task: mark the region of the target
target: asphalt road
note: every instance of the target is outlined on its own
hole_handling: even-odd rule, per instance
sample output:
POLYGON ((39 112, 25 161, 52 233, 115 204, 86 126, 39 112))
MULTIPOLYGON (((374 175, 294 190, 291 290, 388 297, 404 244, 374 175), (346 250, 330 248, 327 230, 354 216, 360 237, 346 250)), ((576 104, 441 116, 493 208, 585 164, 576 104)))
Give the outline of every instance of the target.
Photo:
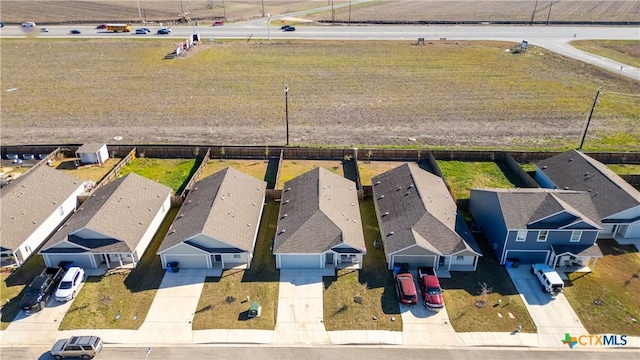
MULTIPOLYGON (((385 346, 373 346, 307 347, 281 347, 259 346, 232 347, 212 346, 160 347, 152 348, 147 356, 147 346, 133 347, 115 347, 107 346, 95 359, 106 360, 137 359, 153 360, 158 359, 167 360, 202 359, 265 360, 269 359, 280 360, 296 360, 300 359, 313 360, 347 360, 434 359, 462 360, 473 359, 510 360, 516 359, 523 360, 529 359, 542 360, 599 360, 605 358, 609 360, 626 359, 638 360, 637 350, 618 349, 605 351, 560 349, 551 351, 522 348, 455 348, 445 349, 423 348, 405 348, 385 346)), ((1 359, 6 360, 19 360, 28 359, 49 360, 54 359, 48 354, 49 349, 37 348, 5 348, 1 352, 1 359)))

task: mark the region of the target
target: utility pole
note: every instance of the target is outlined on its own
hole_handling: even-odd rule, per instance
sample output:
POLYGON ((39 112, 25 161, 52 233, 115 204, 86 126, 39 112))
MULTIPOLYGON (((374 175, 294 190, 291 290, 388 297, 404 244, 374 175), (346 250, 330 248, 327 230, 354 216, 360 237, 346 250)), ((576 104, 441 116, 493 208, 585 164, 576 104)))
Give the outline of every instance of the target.
POLYGON ((536 0, 534 7, 534 9, 531 16, 531 20, 530 25, 532 26, 533 24, 536 11, 537 10, 538 0, 536 0))
POLYGON ((553 3, 553 0, 551 0, 549 10, 547 19, 546 24, 547 27, 549 24, 550 16, 553 3))
POLYGON ((593 100, 593 101, 587 120, 578 149, 582 149, 582 147, 584 143, 588 129, 595 107, 598 102, 598 98, 601 93, 600 89, 597 89, 596 95, 593 100))

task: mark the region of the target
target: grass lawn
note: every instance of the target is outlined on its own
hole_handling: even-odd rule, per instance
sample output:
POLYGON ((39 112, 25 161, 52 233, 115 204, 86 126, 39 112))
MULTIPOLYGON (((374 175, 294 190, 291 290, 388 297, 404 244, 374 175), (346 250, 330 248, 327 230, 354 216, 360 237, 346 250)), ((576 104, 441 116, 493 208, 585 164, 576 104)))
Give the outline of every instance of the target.
POLYGON ((284 183, 296 177, 314 169, 317 167, 322 167, 334 173, 344 176, 343 165, 341 161, 335 160, 283 160, 280 169, 278 184, 276 185, 276 189, 283 189, 284 183))
POLYGON ((160 257, 155 254, 178 211, 177 207, 173 208, 169 212, 142 257, 140 263, 136 269, 118 274, 99 277, 88 277, 86 282, 83 286, 60 325, 60 330, 66 330, 87 328, 98 329, 138 329, 145 319, 165 272, 161 265, 160 257), (119 319, 115 318, 120 315, 119 319))
POLYGON ((4 273, 0 274, 0 295, 1 313, 0 330, 4 330, 8 327, 10 323, 20 311, 19 303, 23 295, 23 289, 29 285, 36 275, 40 274, 45 267, 42 256, 38 255, 33 255, 18 269, 12 273, 4 273))
POLYGON ((576 41, 572 41, 570 44, 579 49, 605 57, 629 65, 636 67, 640 67, 640 41, 626 40, 580 40, 576 41))
POLYGON ((438 160, 437 163, 441 170, 445 179, 451 188, 456 199, 468 199, 470 195, 470 188, 515 188, 520 185, 515 183, 516 181, 509 178, 509 171, 503 163, 489 162, 473 162, 451 161, 444 161, 438 160))
POLYGON ((193 330, 210 329, 261 329, 270 330, 275 328, 279 285, 279 271, 275 266, 275 259, 270 250, 270 240, 275 234, 279 207, 279 203, 272 201, 266 203, 264 209, 255 249, 254 257, 249 270, 225 270, 220 278, 214 277, 207 278, 202 291, 192 325, 193 330), (258 301, 262 307, 261 316, 257 318, 247 319, 249 304, 254 301, 258 301), (250 302, 243 302, 248 295, 250 302), (227 301, 227 297, 232 297, 234 301, 227 301))
POLYGON ((505 268, 499 265, 497 260, 484 239, 476 239, 484 255, 479 260, 476 272, 452 272, 452 279, 440 279, 441 285, 444 290, 445 303, 452 326, 458 332, 510 332, 515 330, 517 326, 521 324, 523 332, 536 332, 536 327, 505 268), (480 294, 482 282, 486 284, 493 291, 485 297, 480 294), (487 304, 483 307, 476 306, 476 301, 485 300, 487 304), (501 305, 493 307, 498 303, 498 299, 502 301, 501 305), (509 313, 513 314, 514 318, 510 318, 509 313))
POLYGON ((611 169, 614 172, 619 175, 633 175, 640 174, 640 165, 636 164, 607 164, 607 167, 611 169))
POLYGON ((640 321, 640 254, 634 246, 620 246, 613 240, 599 240, 598 243, 604 256, 597 261, 593 272, 568 274, 571 281, 565 288, 565 295, 587 330, 593 334, 626 334, 632 336, 640 336, 640 323, 632 321, 632 318, 640 321), (600 300, 603 305, 596 305, 596 300, 600 300))
POLYGON ((284 135, 282 85, 289 84, 290 133, 293 144, 341 144, 348 147, 363 144, 395 146, 407 145, 407 137, 417 137, 414 146, 539 149, 566 149, 577 145, 595 89, 600 87, 605 94, 595 112, 586 143, 588 150, 623 151, 640 147, 640 131, 637 126, 640 103, 633 97, 618 94, 638 94, 638 82, 533 46, 526 53, 516 55, 504 52, 514 43, 489 41, 429 41, 423 46, 415 46, 416 38, 403 41, 378 41, 228 40, 204 42, 186 57, 170 61, 162 60, 174 45, 167 39, 57 39, 38 37, 23 39, 4 39, 0 45, 2 56, 2 83, 20 90, 0 93, 3 140, 4 144, 70 143, 79 139, 93 141, 124 133, 129 143, 260 144, 282 143, 284 135), (153 96, 145 96, 143 101, 132 94, 146 94, 153 88, 153 96), (127 54, 127 66, 122 66, 122 54, 127 54), (193 71, 214 67, 217 71, 193 71), (429 94, 428 105, 424 100, 424 94, 429 94))
POLYGON ((82 180, 88 180, 97 182, 115 166, 121 159, 117 158, 110 158, 102 165, 87 165, 79 167, 75 167, 75 162, 79 158, 66 158, 62 159, 56 160, 52 163, 52 167, 74 176, 82 180))
POLYGON ((323 309, 325 326, 328 331, 339 330, 383 330, 402 331, 402 322, 392 274, 387 268, 383 249, 375 249, 373 242, 380 237, 378 225, 372 200, 368 198, 360 202, 360 208, 367 251, 367 255, 364 256, 363 269, 359 271, 344 269, 338 271, 336 277, 324 277, 323 309), (397 319, 393 322, 389 319, 393 316, 397 319), (360 302, 355 302, 358 296, 360 302))
POLYGON ((267 167, 267 162, 260 160, 235 160, 237 159, 228 160, 212 159, 208 161, 206 166, 198 179, 202 179, 227 167, 232 167, 236 169, 261 180, 264 180, 267 167))
POLYGON ((395 161, 373 161, 369 162, 361 160, 357 162, 360 174, 361 184, 364 186, 371 185, 371 178, 402 165, 405 162, 395 161))
POLYGON ((120 174, 122 176, 132 172, 170 187, 174 190, 174 193, 179 193, 189 180, 195 171, 195 159, 167 159, 145 158, 136 158, 123 168, 120 174))

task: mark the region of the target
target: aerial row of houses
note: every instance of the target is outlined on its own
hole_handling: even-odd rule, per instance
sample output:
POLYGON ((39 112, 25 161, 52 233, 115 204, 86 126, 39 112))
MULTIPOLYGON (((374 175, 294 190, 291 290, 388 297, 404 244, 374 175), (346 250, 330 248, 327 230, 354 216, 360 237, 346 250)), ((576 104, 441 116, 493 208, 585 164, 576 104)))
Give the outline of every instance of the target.
MULTIPOLYGON (((640 240, 640 193, 601 163, 578 151, 569 151, 537 163, 536 179, 543 188, 501 189, 472 189, 468 208, 501 264, 522 263, 544 263, 557 267, 579 267, 591 270, 602 253, 596 244, 598 237, 614 238, 622 243, 640 240)), ((86 268, 114 268, 137 265, 171 207, 172 189, 132 172, 92 191, 78 207, 78 198, 85 190, 81 180, 46 166, 39 166, 1 190, 1 253, 21 264, 36 251, 42 255, 47 266, 56 266, 61 261, 69 261, 86 268)), ((372 196, 380 231, 379 243, 384 250, 389 269, 400 263, 457 271, 474 271, 483 255, 444 180, 414 163, 402 163, 397 167, 372 178, 372 196)), ((185 198, 157 252, 164 269, 176 261, 181 268, 225 269, 251 265, 265 200, 266 182, 229 167, 196 182, 185 198)), ((361 268, 366 251, 356 183, 322 168, 317 168, 284 183, 272 249, 277 268, 310 268, 335 269, 347 266, 361 268)))

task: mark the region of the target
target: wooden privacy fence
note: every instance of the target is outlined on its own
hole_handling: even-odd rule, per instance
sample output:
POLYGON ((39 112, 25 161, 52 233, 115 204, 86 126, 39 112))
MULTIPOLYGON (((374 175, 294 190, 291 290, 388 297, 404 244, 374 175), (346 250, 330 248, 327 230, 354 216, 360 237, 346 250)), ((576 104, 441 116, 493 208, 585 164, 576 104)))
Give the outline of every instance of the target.
POLYGON ((107 184, 116 179, 120 173, 123 167, 125 166, 135 158, 136 154, 136 148, 132 148, 126 156, 121 159, 115 166, 96 183, 94 190, 107 184))

